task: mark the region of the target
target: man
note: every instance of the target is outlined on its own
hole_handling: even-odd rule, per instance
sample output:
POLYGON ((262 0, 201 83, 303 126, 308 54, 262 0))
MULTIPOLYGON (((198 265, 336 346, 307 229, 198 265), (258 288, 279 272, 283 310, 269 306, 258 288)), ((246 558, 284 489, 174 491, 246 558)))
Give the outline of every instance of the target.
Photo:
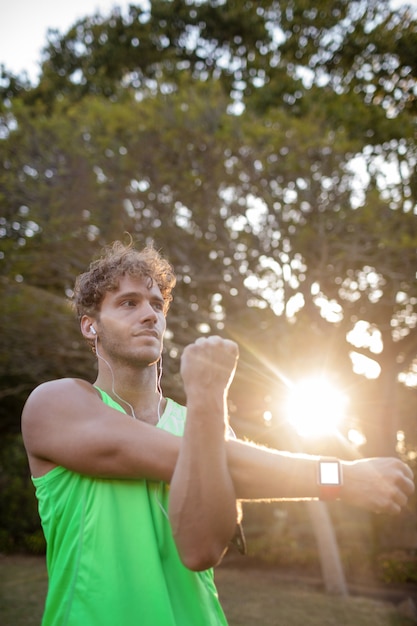
MULTIPOLYGON (((220 561, 234 533, 238 519, 237 501, 248 499, 318 498, 317 474, 318 458, 266 449, 228 438, 227 394, 236 366, 239 350, 234 342, 217 337, 201 338, 183 350, 181 369, 187 409, 164 397, 160 389, 162 342, 175 278, 171 266, 151 246, 141 252, 117 242, 76 281, 74 300, 83 334, 98 358, 98 374, 94 385, 75 379, 54 380, 38 387, 30 396, 22 414, 22 431, 39 503, 40 515, 47 542, 49 586, 42 626, 219 626, 227 623, 218 601, 211 568, 220 561)), ((414 489, 411 470, 397 459, 369 459, 342 463, 344 479, 340 494, 344 501, 376 511, 398 513, 414 489)))

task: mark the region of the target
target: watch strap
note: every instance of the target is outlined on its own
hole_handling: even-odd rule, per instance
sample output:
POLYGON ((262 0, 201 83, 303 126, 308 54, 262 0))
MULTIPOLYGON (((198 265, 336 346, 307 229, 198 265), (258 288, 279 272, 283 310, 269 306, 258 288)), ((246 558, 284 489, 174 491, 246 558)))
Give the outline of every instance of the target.
POLYGON ((319 499, 323 501, 329 501, 336 500, 340 498, 341 490, 341 485, 319 485, 319 499))

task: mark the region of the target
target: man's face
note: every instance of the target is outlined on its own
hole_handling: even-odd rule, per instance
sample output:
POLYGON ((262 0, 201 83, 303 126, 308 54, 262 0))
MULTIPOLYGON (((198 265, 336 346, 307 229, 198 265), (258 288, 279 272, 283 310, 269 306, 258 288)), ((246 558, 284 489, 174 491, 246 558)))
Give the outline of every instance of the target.
POLYGON ((166 325, 166 321, 164 313, 164 301, 159 288, 155 283, 150 288, 146 279, 123 276, 120 281, 117 290, 108 292, 103 299, 99 317, 96 323, 97 327, 101 350, 111 359, 116 362, 127 362, 137 365, 150 365, 159 359, 162 349, 162 343, 166 325))

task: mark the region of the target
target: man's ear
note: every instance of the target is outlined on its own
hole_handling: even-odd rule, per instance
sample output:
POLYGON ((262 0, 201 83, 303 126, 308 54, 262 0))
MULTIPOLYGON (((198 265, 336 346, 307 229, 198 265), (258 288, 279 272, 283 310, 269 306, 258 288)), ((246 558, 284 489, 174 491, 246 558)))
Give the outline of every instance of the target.
POLYGON ((84 337, 88 340, 95 340, 97 336, 97 330, 95 327, 95 320, 85 314, 81 319, 80 323, 81 331, 84 337))

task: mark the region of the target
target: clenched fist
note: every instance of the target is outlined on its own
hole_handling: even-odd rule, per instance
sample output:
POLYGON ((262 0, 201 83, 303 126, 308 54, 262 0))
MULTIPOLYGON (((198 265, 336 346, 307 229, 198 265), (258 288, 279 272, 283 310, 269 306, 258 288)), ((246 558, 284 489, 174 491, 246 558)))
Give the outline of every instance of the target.
POLYGON ((194 390, 217 391, 227 392, 235 373, 238 357, 238 345, 233 341, 216 336, 211 336, 197 339, 194 343, 187 346, 184 351, 181 358, 181 366, 180 370, 184 385, 187 395, 194 390))

